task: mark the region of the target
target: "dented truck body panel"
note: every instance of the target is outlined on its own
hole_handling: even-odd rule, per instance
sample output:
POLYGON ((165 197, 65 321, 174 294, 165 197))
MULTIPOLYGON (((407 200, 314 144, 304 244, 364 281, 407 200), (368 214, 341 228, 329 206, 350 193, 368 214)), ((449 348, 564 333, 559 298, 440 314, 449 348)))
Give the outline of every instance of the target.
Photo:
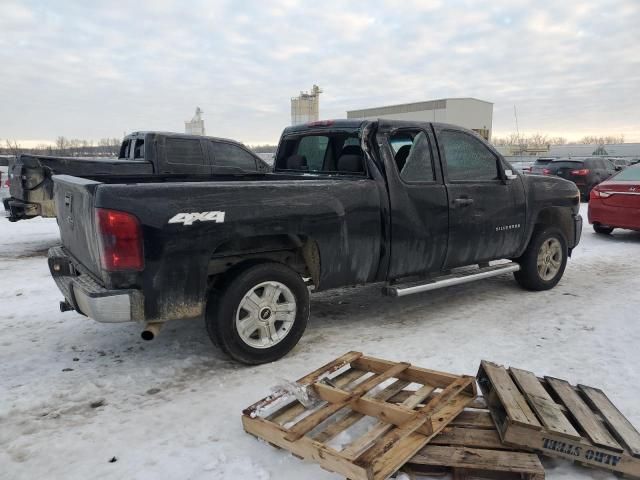
MULTIPOLYGON (((577 245, 577 188, 562 179, 531 176, 462 185, 449 181, 444 155, 438 140, 439 128, 460 128, 429 123, 344 121, 326 128, 360 132, 365 159, 365 174, 294 173, 280 170, 265 174, 219 175, 213 180, 156 182, 151 179, 128 183, 106 183, 62 175, 54 177, 57 212, 64 252, 107 290, 132 289, 140 291, 144 307, 143 321, 151 322, 204 317, 209 289, 242 262, 275 261, 288 264, 305 277, 311 278, 316 290, 394 280, 417 275, 437 275, 453 267, 521 256, 540 217, 546 216, 564 226, 570 249, 577 245), (140 272, 106 272, 102 269, 94 219, 96 207, 130 213, 140 221, 143 235, 144 267, 140 272), (434 182, 409 184, 401 179, 395 167, 393 153, 384 140, 389 133, 406 127, 422 129, 431 141, 436 168, 434 182), (457 211, 456 196, 473 196, 477 202, 462 211, 457 211)), ((289 127, 283 134, 281 145, 290 137, 323 130, 316 125, 289 127)), ((511 167, 495 152, 502 170, 511 167)))

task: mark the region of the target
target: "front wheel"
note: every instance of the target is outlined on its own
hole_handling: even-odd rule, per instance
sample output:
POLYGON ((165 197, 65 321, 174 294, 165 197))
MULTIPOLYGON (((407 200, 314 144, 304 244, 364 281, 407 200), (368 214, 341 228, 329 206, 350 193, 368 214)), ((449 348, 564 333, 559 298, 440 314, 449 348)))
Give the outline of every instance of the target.
POLYGON ((309 315, 309 292, 301 276, 285 265, 276 263, 263 263, 238 271, 221 289, 212 292, 207 305, 206 324, 209 335, 213 342, 221 347, 223 351, 236 360, 248 364, 259 364, 275 361, 287 354, 297 343, 305 330, 309 315))
POLYGON ((525 289, 537 291, 552 289, 562 277, 567 263, 568 251, 566 239, 559 229, 553 227, 549 227, 535 231, 524 254, 517 261, 520 265, 520 270, 514 273, 516 281, 525 289))

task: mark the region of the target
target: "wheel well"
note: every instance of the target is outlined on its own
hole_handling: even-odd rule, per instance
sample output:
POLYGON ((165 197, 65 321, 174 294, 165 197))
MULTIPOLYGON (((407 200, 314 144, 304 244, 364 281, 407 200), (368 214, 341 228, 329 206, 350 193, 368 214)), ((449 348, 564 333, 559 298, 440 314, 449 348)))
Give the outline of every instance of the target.
POLYGON ((573 233, 573 222, 571 212, 569 209, 558 207, 553 208, 547 208, 540 211, 536 219, 535 225, 532 233, 539 229, 549 226, 554 226, 559 228, 564 235, 567 242, 571 241, 573 233))
POLYGON ((263 236, 244 237, 226 242, 218 246, 213 252, 209 261, 208 274, 214 284, 236 271, 258 263, 275 262, 285 264, 304 277, 310 277, 315 285, 318 286, 320 267, 320 261, 317 243, 308 237, 300 235, 261 235, 263 236))

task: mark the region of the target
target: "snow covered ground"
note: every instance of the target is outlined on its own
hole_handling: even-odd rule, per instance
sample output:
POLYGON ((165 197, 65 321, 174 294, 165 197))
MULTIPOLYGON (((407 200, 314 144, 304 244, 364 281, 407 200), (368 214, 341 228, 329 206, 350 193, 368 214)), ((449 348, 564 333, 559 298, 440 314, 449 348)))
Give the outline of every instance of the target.
MULTIPOLYGON (((396 299, 380 296, 378 285, 313 295, 309 328, 296 349, 278 363, 250 368, 232 363, 212 346, 200 322, 172 322, 153 343, 140 341, 138 324, 103 325, 73 313, 59 313, 58 301, 62 298, 47 270, 46 249, 58 241, 55 219, 36 219, 12 224, 0 218, 0 479, 94 479, 329 479, 340 478, 244 434, 239 417, 242 409, 270 392, 270 387, 284 379, 295 379, 350 349, 377 356, 456 373, 475 374, 481 358, 600 387, 636 425, 640 426, 640 368, 640 233, 617 231, 610 237, 597 236, 588 224, 560 285, 549 292, 535 293, 522 291, 509 274, 478 283, 396 299)), ((548 479, 585 478, 614 478, 605 473, 574 467, 564 461, 545 461, 548 479)))

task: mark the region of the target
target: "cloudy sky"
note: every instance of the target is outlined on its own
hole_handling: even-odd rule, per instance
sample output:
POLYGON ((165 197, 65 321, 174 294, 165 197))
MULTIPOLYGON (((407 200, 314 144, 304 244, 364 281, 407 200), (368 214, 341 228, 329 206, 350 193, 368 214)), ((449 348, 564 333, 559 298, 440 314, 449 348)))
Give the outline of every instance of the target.
POLYGON ((494 136, 515 132, 513 106, 517 106, 520 130, 577 138, 589 134, 624 134, 628 141, 640 141, 640 0, 573 1, 541 0, 456 1, 420 0, 350 2, 277 0, 220 2, 208 1, 22 1, 0 0, 0 136, 28 143, 54 139, 58 136, 93 139, 144 129, 181 131, 197 105, 203 108, 207 134, 236 138, 248 143, 276 142, 282 128, 290 122, 290 97, 317 84, 322 87, 321 118, 344 118, 346 110, 438 98, 471 96, 494 102, 494 136))

